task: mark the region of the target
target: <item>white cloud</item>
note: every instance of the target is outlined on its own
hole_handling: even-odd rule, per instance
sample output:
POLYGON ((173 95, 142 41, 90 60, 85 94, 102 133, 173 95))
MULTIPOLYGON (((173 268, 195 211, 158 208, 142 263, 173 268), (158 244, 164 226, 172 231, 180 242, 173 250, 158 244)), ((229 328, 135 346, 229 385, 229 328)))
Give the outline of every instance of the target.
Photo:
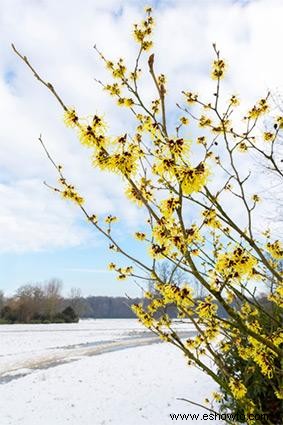
POLYGON ((54 197, 45 189, 40 181, 28 179, 9 184, 0 184, 0 197, 5 201, 0 204, 0 251, 16 251, 20 252, 29 251, 34 251, 43 248, 50 248, 76 245, 85 242, 88 237, 88 233, 77 224, 78 214, 71 206, 64 203, 54 197))
MULTIPOLYGON (((88 152, 81 150, 72 131, 63 128, 61 111, 56 102, 46 90, 38 84, 31 74, 12 52, 9 43, 14 42, 46 79, 54 84, 68 105, 76 105, 83 114, 101 112, 110 121, 112 131, 123 131, 128 122, 127 113, 117 109, 94 81, 94 77, 107 80, 103 67, 92 47, 95 42, 109 57, 125 56, 133 62, 136 47, 129 36, 132 22, 141 18, 143 12, 140 2, 109 0, 103 2, 86 0, 82 3, 77 0, 45 1, 27 0, 23 2, 19 0, 2 1, 0 7, 0 25, 1 47, 0 68, 1 76, 0 87, 1 145, 0 168, 1 197, 0 218, 1 250, 29 250, 83 243, 88 237, 88 231, 78 223, 79 214, 67 204, 63 203, 39 184, 44 178, 53 183, 57 181, 54 172, 36 141, 39 134, 43 133, 44 139, 55 158, 66 166, 66 173, 88 199, 90 208, 99 214, 116 213, 132 226, 141 221, 141 213, 123 199, 123 186, 117 177, 93 173, 89 164, 88 152)), ((212 53, 211 43, 216 41, 229 63, 229 75, 224 87, 229 91, 238 92, 251 103, 268 88, 282 87, 282 66, 281 43, 283 32, 281 21, 283 6, 282 1, 253 1, 242 7, 240 2, 196 2, 179 0, 173 2, 161 1, 155 13, 157 20, 155 43, 157 69, 168 75, 171 100, 168 107, 171 112, 182 89, 199 88, 205 95, 214 91, 208 76, 212 53)), ((150 97, 152 85, 146 78, 143 82, 146 98, 150 97)))

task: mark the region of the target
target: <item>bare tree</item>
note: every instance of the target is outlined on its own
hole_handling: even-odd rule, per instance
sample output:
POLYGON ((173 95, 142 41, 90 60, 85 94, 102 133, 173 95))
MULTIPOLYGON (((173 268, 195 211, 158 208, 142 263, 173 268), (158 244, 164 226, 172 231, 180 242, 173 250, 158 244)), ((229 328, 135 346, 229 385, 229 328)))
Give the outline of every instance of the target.
POLYGON ((18 289, 15 298, 16 308, 18 312, 19 321, 24 322, 28 322, 37 314, 38 314, 43 307, 44 298, 44 294, 42 289, 39 285, 35 286, 30 284, 22 286, 18 289))
POLYGON ((52 279, 51 279, 46 283, 44 287, 45 305, 45 314, 52 319, 56 314, 59 311, 62 298, 61 295, 62 286, 62 281, 58 279, 54 278, 52 279))
POLYGON ((72 289, 71 287, 69 298, 69 304, 73 309, 78 316, 80 317, 84 311, 85 309, 85 304, 82 295, 81 289, 79 288, 73 287, 72 289))

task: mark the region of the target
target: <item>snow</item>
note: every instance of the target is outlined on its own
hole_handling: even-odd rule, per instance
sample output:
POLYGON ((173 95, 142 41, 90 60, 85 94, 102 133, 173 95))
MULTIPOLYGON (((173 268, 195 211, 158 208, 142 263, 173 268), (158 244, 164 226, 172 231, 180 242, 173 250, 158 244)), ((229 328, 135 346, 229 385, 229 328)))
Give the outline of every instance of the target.
MULTIPOLYGON (((0 409, 1 425, 107 425, 165 425, 175 423, 203 423, 202 416, 206 411, 176 398, 184 398, 201 403, 216 387, 212 380, 193 367, 188 367, 182 353, 170 344, 160 343, 149 333, 135 320, 110 320, 83 321, 78 324, 66 325, 12 325, 0 327, 0 409), (173 413, 200 414, 198 420, 172 420, 169 415, 173 413), (24 367, 28 356, 29 366, 24 367)), ((190 325, 180 324, 178 329, 191 331, 190 325)), ((210 420, 208 424, 215 425, 223 422, 210 420)))

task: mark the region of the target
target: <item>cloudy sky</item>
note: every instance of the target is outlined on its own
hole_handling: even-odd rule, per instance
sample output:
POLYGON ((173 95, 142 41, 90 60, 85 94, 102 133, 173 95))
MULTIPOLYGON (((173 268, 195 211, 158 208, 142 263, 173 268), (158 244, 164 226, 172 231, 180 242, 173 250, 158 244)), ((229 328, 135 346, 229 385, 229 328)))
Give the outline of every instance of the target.
POLYGON ((60 107, 48 92, 35 80, 30 72, 11 50, 12 41, 42 75, 55 86, 67 105, 75 105, 82 115, 103 113, 113 132, 123 133, 128 124, 128 114, 117 108, 95 82, 95 78, 107 80, 107 75, 93 48, 94 43, 110 58, 126 57, 128 63, 133 63, 137 48, 131 37, 132 24, 142 19, 145 5, 152 5, 157 22, 154 36, 156 60, 159 70, 168 76, 170 105, 180 98, 181 89, 192 89, 204 92, 209 89, 209 70, 213 54, 211 45, 215 41, 229 64, 229 74, 224 87, 230 93, 243 93, 247 103, 251 104, 269 89, 282 91, 282 76, 283 2, 268 0, 157 0, 153 1, 119 0, 0 0, 0 106, 1 112, 0 147, 0 287, 7 293, 12 293, 18 286, 28 282, 42 281, 54 277, 63 279, 66 294, 71 286, 81 286, 84 295, 93 294, 97 295, 140 294, 134 283, 119 283, 107 269, 107 263, 113 259, 108 252, 106 243, 84 221, 76 207, 60 199, 43 185, 43 180, 54 183, 56 178, 37 141, 40 134, 59 163, 64 164, 66 174, 89 200, 89 205, 98 215, 115 214, 122 219, 117 231, 124 246, 137 250, 129 241, 129 236, 142 220, 141 212, 125 201, 121 183, 116 177, 103 175, 92 170, 89 164, 89 153, 81 149, 72 130, 65 128, 60 107))

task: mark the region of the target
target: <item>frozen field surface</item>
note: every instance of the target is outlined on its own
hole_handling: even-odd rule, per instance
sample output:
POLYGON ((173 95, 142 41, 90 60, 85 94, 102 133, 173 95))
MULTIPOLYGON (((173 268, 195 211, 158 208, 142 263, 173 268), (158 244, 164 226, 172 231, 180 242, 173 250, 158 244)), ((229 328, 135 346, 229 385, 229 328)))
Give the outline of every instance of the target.
MULTIPOLYGON (((109 319, 103 320, 83 321, 77 324, 51 325, 0 325, 0 425, 108 425, 164 425, 176 423, 206 424, 215 425, 222 421, 201 420, 204 410, 176 398, 186 398, 201 403, 215 388, 215 384, 195 368, 188 368, 181 352, 171 345, 159 342, 157 338, 143 328, 136 320, 109 319), (199 414, 199 419, 172 419, 169 414, 199 414)), ((185 337, 193 333, 189 325, 180 323, 176 325, 185 337)))

